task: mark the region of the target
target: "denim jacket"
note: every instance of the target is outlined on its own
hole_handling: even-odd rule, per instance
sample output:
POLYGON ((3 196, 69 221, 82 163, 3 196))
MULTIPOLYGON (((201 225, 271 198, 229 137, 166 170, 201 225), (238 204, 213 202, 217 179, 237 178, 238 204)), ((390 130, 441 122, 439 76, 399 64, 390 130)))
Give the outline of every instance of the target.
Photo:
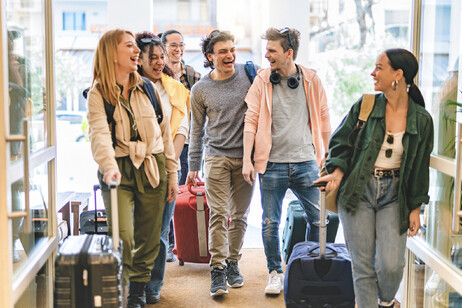
MULTIPOLYGON (((375 162, 385 137, 385 115, 386 99, 383 93, 376 95, 374 107, 367 121, 355 137, 348 138, 356 125, 362 102, 362 98, 352 106, 351 110, 331 137, 329 144, 329 157, 326 163, 327 172, 331 173, 338 167, 345 173, 339 189, 338 198, 338 206, 344 207, 347 212, 354 213, 373 170, 375 162), (353 146, 349 146, 349 139, 353 142, 353 146)), ((409 213, 423 203, 428 203, 429 199, 428 193, 429 187, 429 165, 430 157, 433 147, 433 123, 430 114, 422 107, 409 98, 406 129, 402 141, 404 150, 400 170, 398 198, 400 218, 400 230, 401 234, 406 232, 409 226, 409 213)))

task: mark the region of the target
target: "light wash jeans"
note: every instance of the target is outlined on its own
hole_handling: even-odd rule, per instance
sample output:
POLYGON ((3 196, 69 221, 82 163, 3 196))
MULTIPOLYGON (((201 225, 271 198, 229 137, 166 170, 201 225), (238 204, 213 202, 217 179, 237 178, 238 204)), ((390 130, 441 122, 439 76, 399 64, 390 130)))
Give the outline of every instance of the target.
MULTIPOLYGON (((154 266, 151 272, 151 279, 147 284, 145 289, 146 293, 151 294, 156 293, 160 293, 162 287, 164 282, 165 274, 166 260, 166 256, 169 245, 169 237, 171 222, 174 212, 176 200, 170 203, 165 202, 165 206, 162 218, 161 234, 160 239, 160 248, 159 253, 154 262, 154 266)), ((178 172, 178 178, 180 178, 180 172, 178 172)))
POLYGON ((359 308, 377 307, 378 299, 388 302, 393 300, 402 279, 405 262, 406 234, 399 234, 399 215, 398 196, 399 178, 377 178, 371 175, 356 210, 353 215, 347 213, 343 207, 339 205, 339 216, 342 222, 347 247, 351 256, 354 284, 355 297, 359 308))
MULTIPOLYGON (((320 217, 319 206, 319 189, 310 187, 318 177, 319 170, 315 160, 306 162, 298 163, 276 163, 268 162, 266 170, 264 174, 259 174, 262 208, 263 208, 262 223, 262 235, 267 264, 269 272, 275 270, 281 274, 283 271, 281 261, 279 233, 279 226, 281 218, 282 204, 287 189, 291 189, 298 198, 306 213, 310 223, 318 222, 320 217)), ((319 226, 312 226, 310 232, 310 237, 319 238, 319 226)))

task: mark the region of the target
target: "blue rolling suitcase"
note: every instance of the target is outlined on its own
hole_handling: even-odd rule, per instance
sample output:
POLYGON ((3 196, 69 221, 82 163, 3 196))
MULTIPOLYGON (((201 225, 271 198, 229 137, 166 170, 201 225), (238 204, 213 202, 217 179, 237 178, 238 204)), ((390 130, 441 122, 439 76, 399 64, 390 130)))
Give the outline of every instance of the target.
MULTIPOLYGON (((294 200, 289 203, 285 225, 283 230, 282 241, 282 247, 283 261, 287 264, 295 244, 305 241, 308 236, 308 241, 315 241, 317 240, 311 232, 310 234, 311 225, 308 220, 305 211, 298 200, 294 200)), ((338 215, 332 212, 328 212, 327 242, 334 242, 337 234, 339 223, 338 215)))
POLYGON ((311 226, 306 222, 305 216, 305 212, 303 208, 300 204, 298 200, 292 200, 288 206, 287 215, 282 237, 282 252, 284 261, 286 265, 292 252, 294 245, 300 242, 305 241, 306 233, 310 231, 306 228, 311 226))
POLYGON ((320 237, 319 242, 310 241, 298 243, 294 247, 288 262, 284 283, 284 299, 287 307, 306 307, 315 308, 319 307, 344 308, 354 308, 355 304, 351 264, 351 260, 345 245, 336 243, 326 243, 326 219, 325 192, 321 191, 321 214, 320 237))

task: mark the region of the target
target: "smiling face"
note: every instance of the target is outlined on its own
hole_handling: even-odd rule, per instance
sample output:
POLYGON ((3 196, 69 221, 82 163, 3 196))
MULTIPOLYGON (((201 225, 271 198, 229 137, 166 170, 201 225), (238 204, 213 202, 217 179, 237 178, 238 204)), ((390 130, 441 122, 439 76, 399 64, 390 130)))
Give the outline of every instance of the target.
POLYGON ((284 52, 283 48, 279 40, 268 40, 266 49, 267 49, 265 56, 268 60, 270 64, 271 70, 274 71, 287 70, 291 65, 292 50, 290 49, 284 52))
POLYGON ((402 77, 402 69, 395 70, 391 67, 390 62, 386 54, 382 52, 377 59, 374 71, 370 74, 372 75, 374 80, 374 90, 383 92, 388 91, 392 88, 392 84, 395 79, 399 81, 402 77))
POLYGON ((229 77, 233 75, 235 70, 235 49, 233 41, 230 40, 226 41, 220 41, 215 43, 213 49, 213 54, 208 53, 207 57, 209 61, 213 62, 214 67, 216 72, 219 76, 225 77, 229 77))
POLYGON ((184 47, 184 42, 182 36, 177 33, 173 33, 166 36, 166 44, 168 56, 168 60, 172 65, 180 63, 183 56, 185 45, 184 47))
POLYGON ((164 54, 159 46, 154 46, 150 55, 149 52, 149 46, 146 46, 146 52, 141 53, 140 62, 143 71, 142 75, 148 78, 152 81, 155 82, 161 79, 162 73, 165 66, 165 59, 164 54))
POLYGON ((120 41, 117 46, 116 57, 116 69, 119 73, 124 74, 128 74, 132 73, 137 70, 137 66, 139 58, 139 54, 140 50, 137 46, 134 37, 127 33, 125 33, 120 41))

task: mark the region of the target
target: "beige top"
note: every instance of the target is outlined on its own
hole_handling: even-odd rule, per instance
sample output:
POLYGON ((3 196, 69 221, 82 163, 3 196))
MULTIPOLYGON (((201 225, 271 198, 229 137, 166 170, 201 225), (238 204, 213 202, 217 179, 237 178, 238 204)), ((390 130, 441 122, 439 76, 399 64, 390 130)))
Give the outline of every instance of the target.
POLYGON ((403 136, 405 132, 404 131, 395 133, 386 132, 384 140, 374 166, 377 168, 390 169, 399 169, 401 164, 403 152, 404 151, 402 143, 403 136), (391 156, 389 157, 386 156, 386 152, 387 150, 391 151, 391 156), (392 136, 393 142, 391 143, 388 142, 389 136, 392 136))
POLYGON ((92 154, 99 167, 100 172, 104 174, 108 169, 119 169, 115 158, 129 156, 135 168, 139 168, 144 161, 144 170, 150 183, 153 188, 157 187, 159 183, 159 172, 156 160, 152 154, 164 153, 166 160, 166 168, 168 183, 175 183, 178 181, 177 176, 177 164, 174 151, 173 143, 170 131, 170 121, 167 112, 163 111, 163 121, 158 124, 155 112, 149 99, 144 93, 141 86, 137 86, 131 93, 130 102, 141 140, 139 141, 130 141, 130 124, 127 112, 119 101, 115 108, 114 115, 114 119, 116 123, 115 130, 117 145, 114 150, 112 143, 111 132, 107 122, 107 118, 102 97, 95 84, 88 93, 88 112, 87 116, 90 129, 90 137, 92 154))

